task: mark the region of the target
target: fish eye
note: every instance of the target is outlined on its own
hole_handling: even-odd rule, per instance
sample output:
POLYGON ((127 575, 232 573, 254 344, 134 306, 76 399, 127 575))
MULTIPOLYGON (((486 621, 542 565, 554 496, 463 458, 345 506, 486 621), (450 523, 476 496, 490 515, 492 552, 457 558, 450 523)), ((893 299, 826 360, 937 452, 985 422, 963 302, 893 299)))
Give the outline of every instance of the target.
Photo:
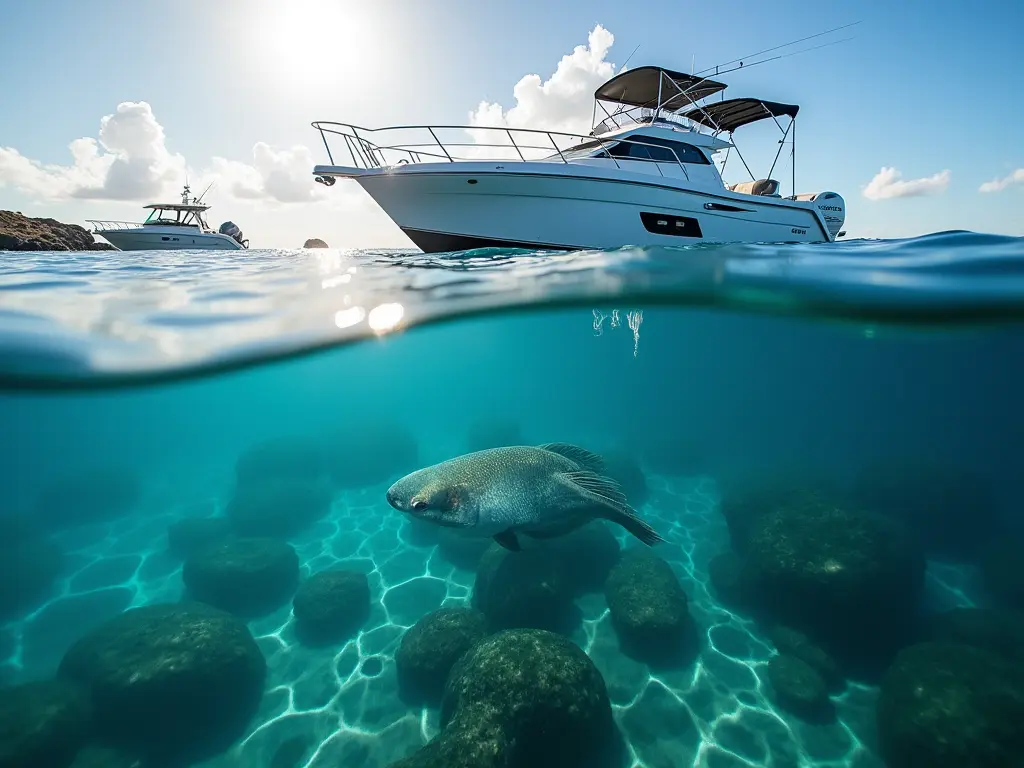
POLYGON ((421 511, 427 508, 428 504, 424 501, 420 500, 415 500, 412 505, 412 508, 417 511, 421 511))

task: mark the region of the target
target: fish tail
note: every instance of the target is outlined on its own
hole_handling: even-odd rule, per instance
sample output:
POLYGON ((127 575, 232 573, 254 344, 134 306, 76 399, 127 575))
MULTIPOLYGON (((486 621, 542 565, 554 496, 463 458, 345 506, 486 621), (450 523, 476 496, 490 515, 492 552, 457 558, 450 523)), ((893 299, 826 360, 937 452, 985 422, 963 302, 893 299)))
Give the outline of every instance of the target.
POLYGON ((649 547, 666 540, 659 534, 630 507, 619 485, 612 478, 585 471, 578 472, 563 473, 565 478, 598 504, 602 517, 621 526, 649 547))

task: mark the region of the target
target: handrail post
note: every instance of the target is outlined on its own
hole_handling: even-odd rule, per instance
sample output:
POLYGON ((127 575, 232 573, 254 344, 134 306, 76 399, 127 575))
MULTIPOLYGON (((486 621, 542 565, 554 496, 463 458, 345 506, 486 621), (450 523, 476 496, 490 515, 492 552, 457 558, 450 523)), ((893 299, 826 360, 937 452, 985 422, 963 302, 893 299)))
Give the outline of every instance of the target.
POLYGON ((434 140, 438 145, 450 162, 454 163, 455 161, 451 157, 447 150, 437 137, 434 131, 433 127, 427 126, 427 128, 434 140))
POLYGON ((334 165, 334 163, 331 151, 322 127, 317 126, 318 130, 319 131, 331 164, 334 165))
POLYGON ((517 151, 520 157, 521 161, 526 162, 524 157, 520 149, 516 143, 510 129, 506 128, 506 132, 509 137, 512 144, 517 151))
POLYGON ((546 131, 545 133, 551 142, 556 151, 565 164, 568 164, 568 162, 565 158, 550 132, 546 131))

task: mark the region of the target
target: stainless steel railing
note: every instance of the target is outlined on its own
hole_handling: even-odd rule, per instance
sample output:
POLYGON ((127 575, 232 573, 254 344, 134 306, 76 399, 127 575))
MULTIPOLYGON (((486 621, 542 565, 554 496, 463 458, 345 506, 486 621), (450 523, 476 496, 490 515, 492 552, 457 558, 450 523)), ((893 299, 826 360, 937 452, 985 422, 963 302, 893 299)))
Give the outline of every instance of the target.
POLYGON ((476 162, 493 160, 505 162, 555 162, 572 163, 595 159, 588 154, 599 147, 607 152, 602 158, 612 160, 616 168, 622 168, 620 161, 651 162, 661 176, 665 176, 661 164, 675 164, 681 169, 685 178, 689 180, 688 171, 674 149, 665 145, 628 137, 607 137, 534 129, 479 126, 429 125, 394 126, 374 129, 330 121, 316 121, 311 124, 319 132, 331 164, 337 166, 328 136, 340 137, 354 167, 362 169, 384 168, 407 163, 440 162, 476 162), (639 145, 670 151, 675 163, 650 157, 616 157, 607 150, 619 144, 639 145), (508 143, 495 143, 480 141, 445 141, 437 134, 449 130, 455 130, 479 137, 485 134, 507 137, 508 143), (419 133, 412 141, 383 144, 369 137, 402 131, 419 133), (506 149, 507 157, 495 157, 483 154, 485 150, 506 149), (516 134, 527 134, 532 141, 548 140, 541 144, 516 141, 516 134))

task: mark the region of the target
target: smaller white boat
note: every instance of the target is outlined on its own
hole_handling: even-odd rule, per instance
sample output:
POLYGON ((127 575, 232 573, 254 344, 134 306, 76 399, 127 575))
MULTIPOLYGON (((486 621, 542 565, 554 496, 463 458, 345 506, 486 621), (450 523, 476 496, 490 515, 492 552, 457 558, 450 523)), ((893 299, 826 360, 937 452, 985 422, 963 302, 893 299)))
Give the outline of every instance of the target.
POLYGON ((230 221, 224 222, 217 231, 212 230, 205 221, 204 214, 211 206, 201 204, 201 198, 189 200, 190 187, 186 184, 182 193, 182 203, 155 203, 143 207, 152 211, 143 223, 105 220, 86 220, 93 226, 92 233, 101 236, 121 251, 136 250, 235 250, 248 248, 248 243, 239 227, 230 221))

